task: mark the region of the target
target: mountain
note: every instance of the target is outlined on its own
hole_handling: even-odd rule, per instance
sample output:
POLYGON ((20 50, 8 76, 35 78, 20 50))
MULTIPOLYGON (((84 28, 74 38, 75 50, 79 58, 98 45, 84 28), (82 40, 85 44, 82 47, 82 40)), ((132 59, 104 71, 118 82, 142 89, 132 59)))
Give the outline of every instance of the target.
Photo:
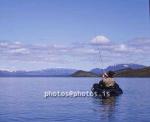
MULTIPOLYGON (((86 71, 73 69, 57 68, 52 68, 48 69, 33 71, 8 71, 0 70, 0 77, 53 77, 54 76, 58 77, 60 76, 67 77, 71 76, 76 77, 95 77, 100 76, 101 73, 102 75, 102 69, 97 68, 93 69, 90 71, 86 71)), ((105 72, 111 70, 112 70, 118 73, 117 74, 116 76, 121 77, 149 77, 149 66, 148 69, 144 65, 134 64, 119 64, 114 67, 115 66, 110 66, 103 70, 105 71, 105 72)))
POLYGON ((42 76, 41 77, 58 76, 69 76, 78 70, 72 69, 58 68, 54 68, 52 69, 48 69, 33 71, 11 71, 13 72, 7 71, 0 71, 0 76, 3 77, 15 76, 18 77, 28 76, 29 77, 40 76, 38 77, 42 76))
POLYGON ((31 71, 27 73, 31 75, 35 75, 39 74, 43 76, 68 76, 77 71, 78 70, 72 69, 58 68, 54 68, 52 69, 48 69, 36 71, 31 71))
POLYGON ((91 70, 91 72, 98 74, 102 74, 103 70, 106 72, 112 70, 110 71, 115 71, 127 69, 129 68, 134 69, 140 69, 146 67, 144 65, 136 64, 118 64, 116 65, 106 67, 108 68, 102 69, 96 68, 91 70))
POLYGON ((98 77, 98 75, 94 73, 81 70, 80 70, 76 72, 71 75, 73 77, 98 77))
POLYGON ((96 74, 102 74, 103 73, 103 69, 95 68, 89 71, 92 72, 96 74))
POLYGON ((131 68, 124 70, 120 71, 122 70, 116 72, 116 77, 150 77, 150 67, 144 67, 146 68, 138 69, 131 69, 131 68))
POLYGON ((110 66, 106 68, 106 71, 112 70, 113 71, 121 70, 129 68, 134 69, 140 69, 146 67, 144 65, 134 64, 117 64, 119 65, 110 66))
MULTIPOLYGON (((116 73, 115 77, 150 77, 150 67, 143 67, 145 68, 135 69, 129 68, 117 70, 116 73)), ((71 76, 76 77, 98 77, 98 75, 94 73, 90 72, 88 72, 80 70, 81 71, 78 71, 72 74, 71 76)))

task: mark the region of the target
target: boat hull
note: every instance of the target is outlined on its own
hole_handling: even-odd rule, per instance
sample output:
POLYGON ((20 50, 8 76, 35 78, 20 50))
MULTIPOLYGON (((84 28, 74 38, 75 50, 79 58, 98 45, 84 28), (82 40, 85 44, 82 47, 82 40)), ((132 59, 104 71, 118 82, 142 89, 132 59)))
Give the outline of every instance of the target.
POLYGON ((123 92, 121 88, 120 88, 118 84, 115 84, 118 86, 113 88, 99 87, 101 86, 97 83, 95 83, 95 85, 94 83, 92 87, 92 91, 95 97, 96 96, 101 96, 102 98, 106 98, 114 96, 118 96, 122 94, 123 94, 123 92))

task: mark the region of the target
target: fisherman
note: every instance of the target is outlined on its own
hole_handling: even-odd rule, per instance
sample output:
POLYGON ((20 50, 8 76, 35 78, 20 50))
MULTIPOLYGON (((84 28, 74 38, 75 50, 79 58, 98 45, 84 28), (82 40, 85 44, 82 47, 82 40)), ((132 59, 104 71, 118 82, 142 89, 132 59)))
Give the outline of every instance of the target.
POLYGON ((122 89, 120 88, 118 84, 117 84, 113 78, 114 78, 115 72, 111 71, 107 71, 109 72, 103 74, 102 76, 102 80, 98 83, 93 84, 93 85, 92 89, 91 89, 95 96, 99 95, 103 97, 101 98, 105 98, 113 96, 117 96, 123 93, 122 89))
POLYGON ((115 74, 115 72, 111 71, 107 71, 109 72, 105 73, 102 75, 102 79, 99 83, 100 87, 103 88, 113 88, 115 85, 116 84, 113 78, 115 74))

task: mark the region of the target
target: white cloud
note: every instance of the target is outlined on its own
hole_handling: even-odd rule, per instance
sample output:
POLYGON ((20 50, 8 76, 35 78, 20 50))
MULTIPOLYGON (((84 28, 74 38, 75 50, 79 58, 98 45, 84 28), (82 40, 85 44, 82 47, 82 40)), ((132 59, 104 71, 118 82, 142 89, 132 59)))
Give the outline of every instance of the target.
POLYGON ((8 46, 8 43, 6 42, 0 42, 0 47, 4 47, 8 46))
POLYGON ((27 49, 25 48, 17 48, 19 49, 14 49, 9 51, 10 53, 14 53, 25 54, 29 54, 31 52, 27 49))
POLYGON ((125 44, 121 44, 117 46, 116 46, 114 50, 116 51, 125 52, 129 51, 127 46, 125 44))
POLYGON ((51 45, 47 44, 40 45, 36 44, 28 45, 20 43, 20 42, 0 41, 0 48, 1 64, 5 64, 5 62, 12 61, 25 62, 24 64, 31 62, 35 62, 35 64, 37 64, 41 62, 46 65, 47 64, 64 65, 64 67, 70 65, 74 64, 74 62, 79 63, 81 65, 85 63, 95 66, 97 62, 98 65, 99 63, 99 49, 100 51, 101 49, 104 62, 109 65, 114 64, 126 62, 132 62, 138 59, 138 62, 143 63, 150 61, 150 58, 148 57, 150 48, 150 39, 146 39, 140 38, 125 42, 121 44, 119 43, 112 43, 114 42, 108 43, 111 41, 106 37, 102 36, 98 36, 92 39, 90 43, 76 43, 68 44, 64 45, 58 44, 51 45))
POLYGON ((93 54, 97 54, 99 52, 97 50, 90 48, 78 48, 74 50, 74 53, 78 53, 80 55, 93 54))
POLYGON ((91 40, 92 45, 93 44, 108 44, 110 41, 108 38, 102 35, 99 35, 95 37, 91 40))
POLYGON ((150 38, 136 38, 127 42, 128 46, 135 48, 138 50, 140 50, 146 52, 144 53, 149 52, 150 48, 150 38))

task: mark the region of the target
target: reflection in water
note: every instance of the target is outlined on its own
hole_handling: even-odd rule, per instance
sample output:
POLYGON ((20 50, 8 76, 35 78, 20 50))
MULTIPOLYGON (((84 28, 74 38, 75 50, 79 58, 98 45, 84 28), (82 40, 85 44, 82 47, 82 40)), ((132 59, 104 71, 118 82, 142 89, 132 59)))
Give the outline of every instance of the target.
POLYGON ((94 102, 95 103, 98 105, 96 109, 97 112, 99 112, 101 120, 102 118, 104 122, 105 119, 106 121, 114 119, 115 115, 114 117, 115 113, 115 109, 117 100, 117 97, 109 97, 111 98, 103 99, 95 99, 94 102))
POLYGON ((100 111, 104 114, 102 114, 103 118, 109 118, 107 119, 112 118, 113 115, 115 111, 115 107, 116 99, 115 97, 111 97, 106 99, 101 99, 101 106, 102 110, 100 111))

